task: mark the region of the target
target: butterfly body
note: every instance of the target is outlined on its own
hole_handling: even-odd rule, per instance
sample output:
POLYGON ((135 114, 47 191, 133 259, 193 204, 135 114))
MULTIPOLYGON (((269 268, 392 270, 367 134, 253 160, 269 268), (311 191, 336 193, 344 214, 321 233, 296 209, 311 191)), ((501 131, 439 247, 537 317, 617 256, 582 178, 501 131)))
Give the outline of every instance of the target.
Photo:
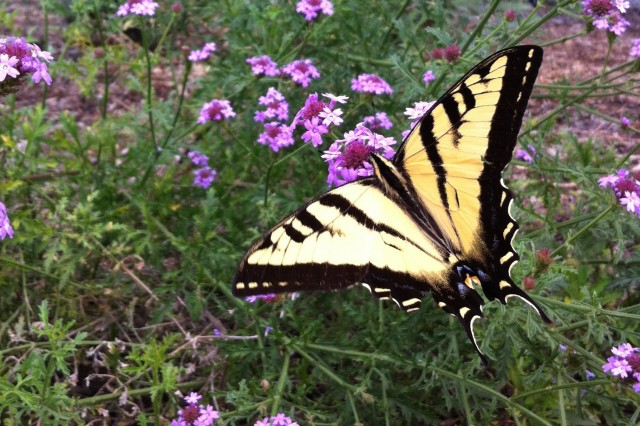
POLYGON ((483 300, 474 288, 481 287, 486 298, 504 303, 511 297, 519 297, 532 306, 545 322, 550 320, 530 297, 512 281, 509 270, 520 259, 510 243, 519 228, 509 211, 513 197, 502 181, 502 172, 511 159, 524 113, 542 58, 542 49, 536 46, 517 46, 494 54, 472 69, 436 102, 413 129, 391 160, 374 153, 369 157, 374 171, 373 176, 353 181, 317 197, 283 220, 251 247, 242 262, 234 279, 233 293, 239 296, 307 290, 339 290, 360 283, 381 299, 390 298, 406 311, 419 309, 422 298, 431 293, 439 307, 460 320, 479 354, 472 323, 482 316, 483 300))

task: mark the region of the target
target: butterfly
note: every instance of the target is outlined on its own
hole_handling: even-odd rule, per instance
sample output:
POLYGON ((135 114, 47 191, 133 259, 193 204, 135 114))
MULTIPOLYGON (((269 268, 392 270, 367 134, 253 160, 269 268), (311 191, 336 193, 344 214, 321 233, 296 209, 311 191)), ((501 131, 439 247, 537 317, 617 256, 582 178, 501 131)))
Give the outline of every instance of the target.
POLYGON ((473 329, 473 322, 482 316, 483 299, 475 289, 481 287, 485 298, 506 304, 508 298, 517 297, 529 304, 545 322, 551 322, 547 315, 511 278, 511 269, 520 257, 511 244, 519 226, 510 214, 513 196, 502 180, 502 172, 511 160, 524 113, 542 60, 543 52, 539 46, 517 46, 497 52, 474 67, 431 106, 403 142, 391 161, 375 153, 369 157, 375 174, 343 185, 319 196, 285 218, 252 245, 240 264, 233 283, 233 292, 237 297, 306 290, 342 290, 359 283, 380 299, 391 299, 405 311, 418 310, 426 293, 431 293, 439 307, 459 320, 482 360, 487 361, 478 346, 473 329))

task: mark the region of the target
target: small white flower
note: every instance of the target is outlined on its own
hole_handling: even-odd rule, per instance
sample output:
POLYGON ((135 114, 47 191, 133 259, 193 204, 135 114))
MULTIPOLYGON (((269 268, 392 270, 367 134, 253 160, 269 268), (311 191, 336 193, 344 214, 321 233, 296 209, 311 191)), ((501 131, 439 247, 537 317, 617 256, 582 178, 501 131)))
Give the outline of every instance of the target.
POLYGON ((349 98, 350 97, 344 96, 336 96, 330 93, 325 93, 321 95, 325 97, 326 97, 338 103, 342 103, 342 104, 346 103, 349 98))
POLYGON ((14 56, 9 57, 7 54, 0 54, 0 82, 5 80, 7 75, 11 77, 16 78, 20 73, 14 66, 18 63, 18 59, 14 56))
POLYGON ((322 111, 318 114, 323 120, 323 124, 327 126, 330 125, 334 125, 338 126, 344 121, 340 116, 343 114, 342 109, 338 108, 332 111, 329 107, 324 107, 322 111))

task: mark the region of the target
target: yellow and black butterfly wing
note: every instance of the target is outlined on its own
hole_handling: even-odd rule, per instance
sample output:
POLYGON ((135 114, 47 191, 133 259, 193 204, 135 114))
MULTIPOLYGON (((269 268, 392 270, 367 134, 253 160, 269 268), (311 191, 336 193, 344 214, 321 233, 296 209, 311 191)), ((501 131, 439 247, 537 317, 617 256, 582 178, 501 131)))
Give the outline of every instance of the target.
POLYGON ((316 198, 282 221, 252 246, 241 263, 234 280, 233 294, 240 296, 307 290, 339 290, 361 282, 378 298, 392 298, 405 310, 417 309, 423 296, 430 290, 429 277, 439 277, 448 267, 445 255, 420 229, 411 219, 404 207, 386 196, 375 178, 366 178, 344 185, 316 198))
POLYGON ((405 175, 422 206, 448 237, 448 249, 464 260, 471 282, 481 283, 485 295, 491 300, 496 298, 503 303, 511 296, 518 296, 534 307, 545 321, 550 321, 544 313, 511 279, 510 268, 520 259, 511 244, 518 228, 509 211, 512 195, 502 182, 502 172, 511 159, 524 113, 542 60, 542 48, 535 46, 518 46, 498 52, 483 61, 471 70, 431 107, 395 155, 394 162, 405 175))

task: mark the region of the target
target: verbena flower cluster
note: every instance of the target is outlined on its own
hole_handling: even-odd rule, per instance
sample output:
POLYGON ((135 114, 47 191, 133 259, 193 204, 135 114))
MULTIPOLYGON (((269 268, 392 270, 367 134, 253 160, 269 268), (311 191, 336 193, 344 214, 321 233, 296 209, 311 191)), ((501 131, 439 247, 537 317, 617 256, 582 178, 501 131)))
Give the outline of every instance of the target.
MULTIPOLYGON (((195 391, 183 398, 187 405, 184 409, 178 411, 178 418, 171 421, 170 426, 211 426, 215 424, 216 420, 220 418, 220 413, 214 409, 214 406, 198 404, 203 397, 195 391)), ((279 413, 274 416, 269 417, 265 417, 256 421, 253 426, 299 426, 299 424, 283 413, 279 413)))
POLYGON ((622 15, 625 14, 630 5, 629 1, 625 0, 582 0, 583 12, 593 19, 593 24, 597 29, 606 30, 618 36, 625 32, 630 24, 622 15))
POLYGON ((151 0, 127 0, 127 2, 119 6, 116 15, 121 17, 128 15, 149 16, 153 16, 156 10, 159 6, 158 3, 151 0))
POLYGON ((199 117, 197 121, 200 124, 204 124, 208 121, 220 121, 234 117, 236 115, 231 106, 230 102, 227 100, 221 100, 215 99, 210 102, 203 105, 199 114, 199 117))
POLYGON ((340 108, 335 108, 338 103, 342 104, 346 103, 348 97, 344 96, 336 96, 328 93, 321 95, 329 99, 328 103, 320 99, 316 93, 308 96, 304 106, 295 116, 293 122, 293 126, 302 125, 306 130, 302 136, 303 142, 311 142, 314 147, 317 147, 323 143, 322 136, 328 133, 330 126, 339 126, 343 120, 341 116, 343 112, 340 108))
POLYGON ((300 0, 296 5, 296 11, 301 14, 305 15, 305 20, 310 21, 314 20, 318 17, 320 13, 330 16, 333 15, 333 4, 328 0, 300 0))
POLYGON ((296 60, 291 63, 286 65, 281 69, 281 73, 291 78, 293 82, 297 83, 303 87, 308 87, 312 79, 319 78, 321 75, 310 59, 302 59, 300 60, 296 60))
POLYGON ((514 158, 521 160, 528 163, 532 163, 536 155, 536 148, 530 145, 527 145, 524 149, 518 148, 514 154, 514 158))
POLYGON ((213 42, 209 42, 204 45, 202 49, 195 50, 191 51, 188 57, 189 61, 194 62, 198 62, 203 61, 209 58, 213 52, 215 52, 217 48, 216 44, 213 42))
POLYGON ((7 214, 6 206, 0 201, 0 240, 4 240, 7 236, 12 239, 14 233, 13 229, 11 225, 10 220, 7 214))
POLYGON ((287 124, 280 122, 287 120, 289 115, 289 105, 283 95, 272 86, 268 91, 266 95, 259 98, 259 104, 267 107, 265 111, 256 111, 254 118, 255 121, 264 123, 268 119, 272 120, 264 124, 264 131, 258 136, 258 143, 269 146, 274 152, 278 152, 282 148, 292 145, 294 141, 292 133, 292 127, 287 124))
POLYGON ((378 95, 387 94, 392 94, 393 90, 389 84, 379 76, 372 74, 368 74, 364 73, 353 79, 351 87, 353 91, 358 92, 369 93, 378 95))
POLYGON ((253 426, 299 426, 297 422, 295 422, 290 418, 283 413, 278 413, 276 416, 266 417, 261 420, 258 420, 253 426))
POLYGON ((392 128, 394 124, 390 120, 385 112, 378 112, 372 116, 368 116, 364 117, 363 122, 365 126, 372 130, 376 130, 383 129, 388 130, 392 128))
POLYGON ((217 176, 217 171, 208 166, 208 162, 209 158, 204 154, 197 151, 189 151, 188 156, 194 166, 201 167, 194 171, 194 178, 193 185, 205 189, 209 188, 217 176))
POLYGON ((185 402, 189 405, 182 410, 178 411, 178 418, 171 421, 171 426, 209 426, 214 425, 215 421, 220 417, 218 411, 214 410, 211 405, 197 405, 202 396, 195 392, 192 392, 184 398, 185 402))
POLYGON ((603 177, 598 180, 599 185, 605 188, 611 188, 620 202, 621 205, 625 206, 628 212, 633 213, 640 217, 640 184, 626 169, 621 169, 616 173, 603 177))
POLYGON ((248 58, 246 61, 251 67, 252 73, 256 76, 267 76, 272 77, 285 76, 290 78, 295 83, 303 87, 308 87, 312 80, 321 77, 319 72, 310 59, 304 59, 296 60, 286 65, 279 69, 277 63, 267 55, 248 58))
POLYGON ((370 161, 371 154, 376 153, 388 159, 392 158, 395 152, 391 146, 397 144, 393 137, 386 137, 370 130, 363 123, 359 123, 354 130, 344 133, 344 139, 336 140, 322 156, 327 163, 329 172, 327 180, 329 186, 339 186, 359 178, 373 175, 373 167, 370 161))
POLYGON ((259 76, 264 75, 274 77, 280 75, 280 71, 276 62, 272 60, 269 56, 263 55, 249 58, 245 60, 251 66, 252 72, 255 76, 259 76))
POLYGON ((640 348, 634 347, 629 343, 625 343, 611 349, 613 356, 607 359, 607 363, 603 365, 603 371, 612 375, 613 376, 618 376, 630 383, 633 383, 633 389, 636 393, 640 393, 640 348))
POLYGON ((9 37, 7 38, 0 38, 0 96, 15 92, 24 81, 24 77, 31 73, 31 78, 34 83, 39 83, 42 79, 47 85, 51 84, 52 80, 48 72, 48 68, 47 63, 53 59, 52 55, 46 51, 42 51, 37 45, 28 43, 23 38, 17 37, 9 37))

